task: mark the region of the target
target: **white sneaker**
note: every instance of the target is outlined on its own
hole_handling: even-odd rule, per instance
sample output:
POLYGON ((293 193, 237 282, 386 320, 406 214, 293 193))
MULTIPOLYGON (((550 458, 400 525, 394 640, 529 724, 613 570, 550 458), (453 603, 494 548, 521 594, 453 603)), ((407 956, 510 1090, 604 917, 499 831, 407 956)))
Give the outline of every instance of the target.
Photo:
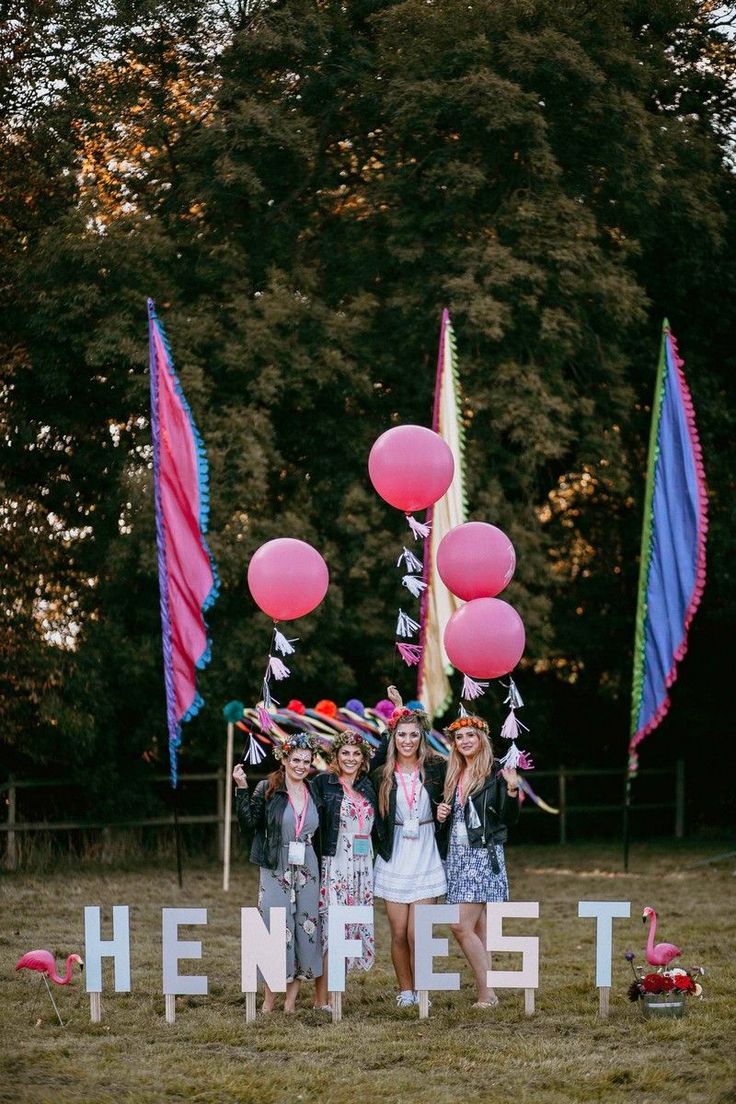
MULTIPOLYGON (((419 999, 419 995, 418 991, 414 991, 412 995, 413 997, 413 1004, 418 1006, 420 1002, 419 999)), ((432 1003, 430 999, 427 1000, 428 1007, 432 1007, 432 1003)))
POLYGON ((397 1007, 401 1008, 412 1007, 416 1004, 415 995, 412 991, 402 991, 397 995, 396 1000, 397 1007))

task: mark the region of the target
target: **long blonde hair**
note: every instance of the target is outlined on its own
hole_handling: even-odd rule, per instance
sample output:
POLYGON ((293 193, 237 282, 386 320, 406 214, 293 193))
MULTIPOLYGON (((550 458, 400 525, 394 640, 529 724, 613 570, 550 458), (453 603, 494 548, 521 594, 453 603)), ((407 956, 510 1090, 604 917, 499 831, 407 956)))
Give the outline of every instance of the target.
POLYGON ((420 739, 417 762, 420 780, 424 784, 425 774, 424 766, 427 759, 434 756, 428 747, 426 737, 426 731, 423 718, 427 716, 416 711, 413 716, 402 716, 392 730, 387 749, 386 761, 382 769, 378 800, 380 814, 384 817, 388 815, 390 800, 390 795, 394 781, 394 775, 397 759, 395 738, 398 727, 402 724, 416 723, 420 733, 420 739))
POLYGON ((468 763, 459 751, 454 739, 450 749, 447 772, 445 777, 444 794, 444 802, 449 802, 452 798, 462 772, 466 771, 466 782, 470 782, 464 789, 464 797, 468 797, 480 790, 491 771, 494 759, 491 743, 486 731, 475 725, 470 725, 480 738, 480 750, 468 763))

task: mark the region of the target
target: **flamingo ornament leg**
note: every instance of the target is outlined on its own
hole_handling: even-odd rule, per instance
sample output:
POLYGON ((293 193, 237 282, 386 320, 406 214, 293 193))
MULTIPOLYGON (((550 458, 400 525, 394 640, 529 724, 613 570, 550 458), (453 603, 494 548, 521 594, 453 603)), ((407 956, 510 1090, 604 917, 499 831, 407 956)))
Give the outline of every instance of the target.
POLYGON ((65 1027, 66 1026, 63 1021, 55 1001, 49 984, 47 975, 43 974, 43 980, 50 999, 55 1011, 61 1027, 65 1027))

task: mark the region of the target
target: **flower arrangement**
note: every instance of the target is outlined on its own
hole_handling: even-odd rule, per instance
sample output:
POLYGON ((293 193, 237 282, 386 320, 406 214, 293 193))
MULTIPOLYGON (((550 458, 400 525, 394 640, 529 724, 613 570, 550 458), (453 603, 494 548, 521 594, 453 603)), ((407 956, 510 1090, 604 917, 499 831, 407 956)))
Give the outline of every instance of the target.
POLYGON ((628 988, 629 1001, 635 1002, 648 996, 668 994, 683 995, 691 995, 702 999, 702 987, 696 979, 705 973, 702 966, 690 970, 678 967, 661 968, 657 971, 645 973, 644 968, 634 966, 635 953, 629 950, 625 955, 626 960, 630 963, 635 980, 628 988))

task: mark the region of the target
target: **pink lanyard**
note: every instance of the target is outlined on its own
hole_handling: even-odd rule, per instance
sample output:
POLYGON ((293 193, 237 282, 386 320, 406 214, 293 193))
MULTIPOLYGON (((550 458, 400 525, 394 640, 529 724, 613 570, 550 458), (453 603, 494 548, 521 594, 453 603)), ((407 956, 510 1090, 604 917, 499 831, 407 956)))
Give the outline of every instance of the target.
POLYGON ((301 814, 297 813, 296 807, 289 792, 288 799, 293 811, 295 823, 295 838, 298 842, 306 818, 309 800, 309 794, 305 791, 305 799, 301 814))
POLYGON ((414 802, 415 802, 419 772, 417 768, 411 775, 412 784, 411 795, 409 793, 402 771, 396 771, 401 784, 408 807, 409 813, 411 816, 414 811, 414 802))
POLYGON ((351 788, 347 783, 340 779, 340 783, 346 796, 353 801, 359 827, 359 834, 363 834, 364 828, 369 806, 365 798, 364 798, 351 788))

